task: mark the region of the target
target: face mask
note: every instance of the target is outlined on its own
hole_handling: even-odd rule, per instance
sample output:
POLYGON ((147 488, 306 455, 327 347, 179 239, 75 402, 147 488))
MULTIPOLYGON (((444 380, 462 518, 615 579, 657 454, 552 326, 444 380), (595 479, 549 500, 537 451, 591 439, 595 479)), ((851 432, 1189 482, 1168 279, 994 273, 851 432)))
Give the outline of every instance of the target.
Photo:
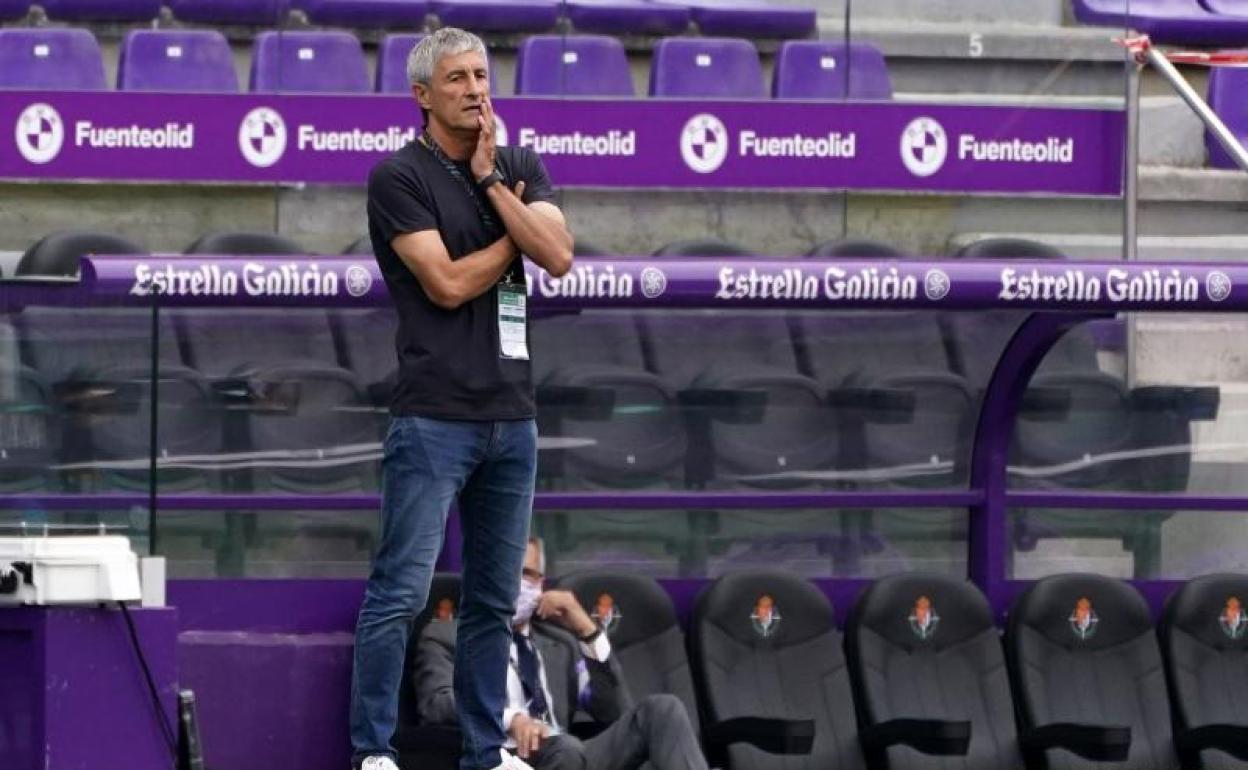
POLYGON ((512 622, 514 626, 522 625, 529 622, 539 603, 542 595, 542 589, 540 585, 522 578, 520 582, 520 589, 512 622))

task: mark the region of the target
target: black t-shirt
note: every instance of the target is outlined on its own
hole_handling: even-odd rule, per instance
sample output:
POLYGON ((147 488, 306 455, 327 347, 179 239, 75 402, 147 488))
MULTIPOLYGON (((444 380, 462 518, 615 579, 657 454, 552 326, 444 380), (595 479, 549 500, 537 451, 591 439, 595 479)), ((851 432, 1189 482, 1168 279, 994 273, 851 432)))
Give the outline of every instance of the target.
MULTIPOLYGON (((400 371, 391 404, 392 415, 472 420, 525 419, 536 415, 529 361, 501 358, 498 334, 498 300, 495 286, 451 311, 439 307, 430 300, 420 283, 393 249, 390 241, 398 235, 436 228, 453 260, 487 247, 501 235, 501 218, 490 208, 499 229, 488 231, 464 183, 453 178, 432 152, 417 139, 378 165, 370 173, 367 212, 373 249, 398 314, 397 351, 400 371)), ((510 189, 521 179, 526 183, 523 202, 553 201, 554 193, 540 157, 527 148, 499 147, 495 163, 510 189)), ((510 271, 523 286, 524 275, 519 258, 510 271)), ((474 179, 467 162, 457 164, 466 181, 474 179)), ((480 193, 480 201, 489 208, 488 197, 480 193)))

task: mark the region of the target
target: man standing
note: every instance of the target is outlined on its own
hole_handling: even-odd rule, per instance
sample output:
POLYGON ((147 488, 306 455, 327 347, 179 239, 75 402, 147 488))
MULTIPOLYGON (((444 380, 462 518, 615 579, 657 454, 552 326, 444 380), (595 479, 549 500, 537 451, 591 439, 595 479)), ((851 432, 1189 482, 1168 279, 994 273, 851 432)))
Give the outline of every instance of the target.
MULTIPOLYGON (((507 704, 504 720, 511 747, 537 770, 639 770, 643 765, 654 770, 708 770, 691 723, 682 702, 672 694, 652 694, 633 705, 625 687, 622 671, 605 633, 589 616, 570 591, 543 591, 544 561, 540 540, 529 540, 513 623, 509 670, 506 675, 507 704), (578 710, 606 728, 584 742, 566 732, 578 710), (534 617, 547 621, 536 629, 530 622, 534 617)), ((419 638, 414 675, 418 707, 422 723, 455 724, 457 707, 452 674, 457 647, 455 622, 429 622, 419 638)))
POLYGON ((446 27, 420 41, 408 59, 408 77, 426 123, 422 136, 373 169, 368 186, 368 219, 373 248, 397 311, 399 374, 391 405, 392 419, 383 448, 381 535, 356 629, 350 722, 354 764, 366 770, 394 770, 396 754, 390 744, 396 725, 398 696, 411 618, 425 607, 450 505, 458 499, 463 535, 463 586, 454 686, 464 742, 461 770, 491 770, 521 766, 501 748, 506 739, 502 723, 512 614, 529 526, 536 465, 535 405, 528 357, 525 283, 521 253, 555 277, 570 269, 572 241, 540 160, 531 150, 496 146, 485 47, 476 35, 446 27))

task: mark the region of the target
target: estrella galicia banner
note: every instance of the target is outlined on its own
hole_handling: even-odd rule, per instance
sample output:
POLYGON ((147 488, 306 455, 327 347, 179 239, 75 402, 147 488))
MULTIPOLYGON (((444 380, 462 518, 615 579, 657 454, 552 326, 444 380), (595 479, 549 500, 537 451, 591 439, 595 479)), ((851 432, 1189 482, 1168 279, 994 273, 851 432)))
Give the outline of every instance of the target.
MULTIPOLYGON (((501 143, 533 147, 543 158, 556 185, 570 187, 843 189, 892 191, 1117 196, 1121 194, 1123 113, 1110 110, 872 102, 706 101, 654 99, 600 100, 497 98, 501 143)), ((415 103, 407 97, 362 95, 74 93, 0 91, 0 127, 10 126, 0 143, 0 178, 17 179, 363 184, 373 164, 415 138, 421 118, 415 103)))
MULTIPOLYGON (((1056 311, 1242 311, 1248 308, 1248 266, 1222 263, 1163 264, 1115 262, 942 261, 845 259, 664 259, 658 258, 578 258, 571 271, 558 279, 526 263, 527 290, 534 308, 569 310, 606 307, 663 308, 924 309, 928 310, 1005 309, 1056 311)), ((371 258, 344 256, 269 257, 152 256, 92 256, 84 259, 80 283, 64 287, 65 302, 176 306, 294 306, 339 307, 388 305, 390 301, 376 264, 371 258)), ((22 280, 5 282, 0 297, 23 303, 22 280)), ((57 303, 55 292, 31 280, 41 302, 57 303)))

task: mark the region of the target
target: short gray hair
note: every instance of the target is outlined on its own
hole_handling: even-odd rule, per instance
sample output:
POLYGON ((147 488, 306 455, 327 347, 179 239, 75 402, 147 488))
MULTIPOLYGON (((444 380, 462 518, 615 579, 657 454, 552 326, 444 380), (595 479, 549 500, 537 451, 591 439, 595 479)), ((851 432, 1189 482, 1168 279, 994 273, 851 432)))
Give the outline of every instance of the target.
POLYGON ((430 85, 435 65, 444 56, 453 56, 467 52, 478 52, 489 61, 484 42, 476 35, 461 29, 452 27, 444 27, 423 38, 413 48, 407 60, 407 73, 409 84, 430 85))

